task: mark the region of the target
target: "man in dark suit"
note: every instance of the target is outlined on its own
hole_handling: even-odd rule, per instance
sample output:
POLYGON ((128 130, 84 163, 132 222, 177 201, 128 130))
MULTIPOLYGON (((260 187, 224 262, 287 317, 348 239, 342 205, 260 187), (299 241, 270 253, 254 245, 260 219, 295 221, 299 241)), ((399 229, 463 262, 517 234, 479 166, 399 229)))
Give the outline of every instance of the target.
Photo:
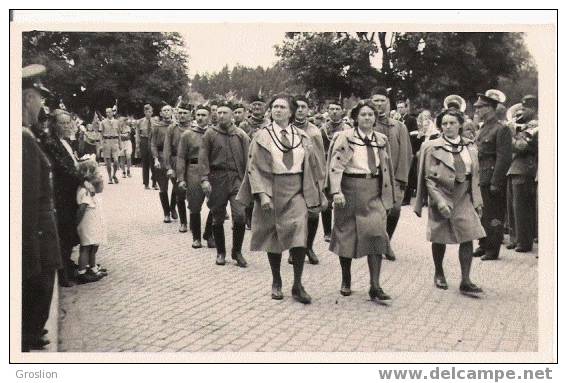
POLYGON ((486 233, 486 237, 479 240, 479 248, 474 252, 474 256, 478 257, 482 256, 481 260, 494 260, 498 258, 503 236, 503 227, 506 210, 506 176, 512 160, 512 137, 510 129, 500 123, 496 115, 496 109, 499 99, 479 93, 479 97, 474 106, 481 123, 481 127, 476 138, 476 143, 478 150, 480 173, 480 187, 484 206, 481 221, 486 233))
POLYGON ((421 141, 418 137, 418 130, 417 121, 415 117, 409 113, 409 108, 406 100, 399 100, 396 104, 396 108, 401 117, 401 121, 407 129, 409 136, 412 149, 412 159, 408 176, 408 182, 402 203, 402 205, 409 205, 412 197, 417 187, 417 164, 416 153, 418 152, 421 145, 421 141))
POLYGON ((51 164, 38 143, 32 129, 37 129, 40 115, 43 111, 40 97, 50 92, 39 83, 38 76, 46 72, 43 65, 30 65, 22 69, 22 121, 23 125, 22 148, 22 351, 26 352, 32 349, 41 349, 50 342, 43 336, 47 333, 44 329, 49 313, 55 278, 55 271, 62 266, 53 195, 51 164))

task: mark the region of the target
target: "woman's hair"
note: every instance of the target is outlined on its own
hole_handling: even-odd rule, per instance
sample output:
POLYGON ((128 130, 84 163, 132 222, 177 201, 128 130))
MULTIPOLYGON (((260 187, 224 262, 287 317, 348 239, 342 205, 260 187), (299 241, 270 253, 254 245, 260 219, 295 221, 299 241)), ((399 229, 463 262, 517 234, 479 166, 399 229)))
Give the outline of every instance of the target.
POLYGON ((90 181, 94 179, 98 176, 98 165, 95 159, 91 158, 78 162, 78 171, 82 179, 90 181))
POLYGON ((428 109, 424 109, 424 110, 420 112, 416 119, 416 120, 418 127, 424 126, 423 125, 425 118, 425 114, 428 113, 431 118, 433 117, 431 113, 428 109))
POLYGON ((375 125, 378 118, 378 112, 372 101, 368 100, 361 100, 363 101, 359 101, 357 105, 351 110, 350 115, 352 120, 355 127, 358 127, 358 123, 357 119, 361 109, 364 107, 368 107, 369 108, 374 112, 375 116, 375 125))
POLYGON ((297 108, 297 104, 291 95, 286 93, 279 93, 274 96, 269 102, 267 110, 270 111, 269 117, 271 121, 272 120, 273 120, 271 113, 271 109, 273 104, 276 100, 281 99, 286 100, 290 109, 291 115, 289 120, 290 122, 294 121, 297 108))
POLYGON ((461 124, 461 129, 459 130, 460 132, 465 121, 464 115, 459 111, 457 111, 453 109, 446 109, 437 115, 436 120, 436 127, 442 131, 442 120, 445 115, 449 115, 454 117, 458 119, 460 126, 461 124))

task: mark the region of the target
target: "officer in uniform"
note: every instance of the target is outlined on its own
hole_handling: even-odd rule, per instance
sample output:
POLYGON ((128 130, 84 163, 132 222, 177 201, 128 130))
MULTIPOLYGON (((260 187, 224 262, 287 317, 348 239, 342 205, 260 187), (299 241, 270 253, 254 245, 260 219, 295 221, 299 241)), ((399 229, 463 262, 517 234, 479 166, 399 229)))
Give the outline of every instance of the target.
POLYGON ((175 194, 177 209, 180 221, 180 225, 179 232, 183 233, 187 231, 187 217, 185 203, 185 191, 178 190, 177 175, 177 152, 181 136, 191 127, 191 115, 193 107, 190 103, 183 102, 178 105, 177 109, 178 122, 169 126, 166 135, 164 143, 164 151, 165 163, 167 171, 167 176, 173 181, 173 189, 172 193, 175 194))
POLYGON ((39 76, 46 72, 43 65, 33 64, 22 68, 22 121, 23 125, 22 146, 22 335, 21 341, 22 353, 34 349, 41 349, 50 342, 43 336, 48 332, 43 329, 48 318, 54 285, 56 270, 62 266, 54 202, 51 165, 48 158, 39 145, 32 129, 39 131, 40 113, 45 117, 40 97, 49 95, 49 91, 39 82, 39 76))
MULTIPOLYGON (((190 212, 189 223, 193 238, 192 248, 201 248, 201 211, 205 196, 201 187, 200 171, 199 164, 199 150, 202 144, 203 136, 208 127, 210 108, 204 105, 200 105, 195 108, 196 124, 194 124, 181 135, 177 152, 177 173, 178 191, 186 194, 188 208, 190 212)), ((205 230, 203 237, 208 243, 208 247, 212 248, 216 247, 212 235, 212 214, 209 212, 206 223, 205 230)))
POLYGON ((208 205, 213 215, 213 230, 217 251, 216 265, 225 265, 226 250, 223 223, 226 217, 226 205, 230 202, 233 225, 233 236, 232 257, 240 267, 246 267, 247 263, 241 252, 245 231, 245 205, 236 199, 246 168, 250 140, 247 134, 232 123, 232 106, 229 102, 219 104, 217 111, 218 115, 218 126, 213 126, 204 133, 199 153, 199 163, 202 171, 201 184, 203 191, 208 198, 208 205))
POLYGON ((120 137, 120 121, 114 118, 114 112, 112 108, 106 108, 106 116, 108 117, 100 122, 100 130, 102 138, 103 155, 106 165, 107 172, 109 177, 109 184, 120 182, 116 176, 119 165, 119 155, 122 148, 120 137))
POLYGON ((512 137, 510 129, 499 122, 496 113, 496 107, 502 100, 503 93, 498 91, 478 95, 478 99, 474 105, 477 114, 481 122, 481 126, 475 141, 478 149, 480 176, 480 187, 484 206, 481 221, 487 236, 479 240, 479 248, 472 254, 476 257, 480 257, 484 260, 494 260, 498 258, 503 236, 503 227, 506 210, 506 176, 512 160, 512 137))
MULTIPOLYGON (((381 88, 376 88, 372 91, 371 100, 376 107, 379 113, 376 123, 376 130, 388 137, 390 148, 391 160, 394 172, 394 193, 395 199, 393 208, 389 211, 387 219, 387 232, 391 241, 401 214, 401 206, 407 184, 412 158, 412 148, 408 131, 403 123, 388 117, 390 107, 387 89, 381 88)), ((394 261, 396 256, 390 248, 391 253, 385 255, 386 259, 394 261)))
POLYGON ((135 131, 136 147, 137 157, 141 158, 143 174, 143 182, 145 189, 149 189, 150 171, 151 170, 152 187, 157 190, 158 188, 155 178, 155 170, 153 164, 150 143, 152 124, 155 120, 153 117, 153 108, 149 103, 144 106, 144 113, 145 117, 137 121, 135 131))
MULTIPOLYGON (((325 156, 329 153, 329 149, 332 141, 337 133, 346 129, 353 128, 343 118, 343 109, 340 100, 331 100, 328 104, 327 110, 329 116, 329 120, 323 123, 320 129, 322 138, 325 156)), ((328 207, 321 214, 321 219, 323 224, 324 234, 324 239, 327 243, 331 241, 332 220, 332 204, 328 204, 328 207)))
POLYGON ((508 178, 507 192, 508 204, 508 217, 511 228, 511 243, 506 247, 510 249, 515 248, 515 252, 528 252, 532 250, 536 229, 536 189, 535 178, 537 174, 538 154, 538 131, 536 111, 537 107, 537 97, 528 95, 522 98, 521 109, 515 119, 515 127, 512 139, 512 162, 507 174, 508 178))
POLYGON ((237 125, 249 135, 250 139, 252 139, 255 133, 260 129, 270 123, 265 117, 266 108, 266 104, 265 100, 260 94, 251 98, 249 102, 250 111, 251 113, 245 121, 244 121, 239 125, 237 125))

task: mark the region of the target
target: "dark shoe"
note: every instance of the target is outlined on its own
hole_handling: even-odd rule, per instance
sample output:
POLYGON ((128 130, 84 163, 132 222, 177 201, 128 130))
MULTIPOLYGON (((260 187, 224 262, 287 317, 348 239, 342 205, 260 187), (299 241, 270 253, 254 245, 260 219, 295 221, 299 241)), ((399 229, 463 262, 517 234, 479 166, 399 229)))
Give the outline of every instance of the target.
POLYGON ((216 248, 216 243, 214 239, 215 238, 210 238, 206 240, 207 242, 207 247, 210 248, 216 248))
POLYGON ((218 265, 224 265, 226 264, 225 255, 226 254, 217 254, 216 263, 218 265))
POLYGON ((497 260, 498 258, 498 256, 490 255, 491 254, 486 254, 481 257, 481 261, 488 261, 497 260))
POLYGON ((113 180, 111 179, 110 178, 108 184, 113 184, 113 180))
POLYGON ((100 264, 96 264, 96 265, 101 272, 105 273, 108 271, 104 266, 103 268, 100 264))
POLYGON ((390 261, 395 261, 396 259, 395 253, 394 253, 392 249, 390 249, 391 253, 388 253, 384 254, 384 258, 390 261))
POLYGON ((75 284, 74 282, 67 279, 68 280, 59 280, 59 286, 62 287, 69 288, 75 286, 75 284))
POLYGON ((307 256, 310 264, 315 265, 316 265, 320 262, 319 261, 316 255, 312 249, 307 249, 307 256))
POLYGON ((202 248, 202 244, 200 240, 194 240, 192 244, 192 248, 198 249, 196 248, 202 248))
POLYGON ((350 286, 347 286, 344 284, 341 285, 340 293, 341 295, 346 296, 350 296, 352 293, 350 286))
POLYGON ((171 213, 171 217, 173 220, 177 220, 178 219, 178 215, 176 211, 177 210, 172 210, 171 213))
POLYGON ((512 249, 516 248, 517 244, 515 243, 511 243, 505 246, 507 250, 508 249, 512 249))
POLYGON ((290 254, 288 258, 288 264, 293 265, 293 258, 291 254, 290 254))
POLYGON ((165 215, 164 218, 163 222, 166 223, 171 223, 171 219, 170 215, 165 215))
POLYGON ((157 184, 153 184, 152 187, 154 190, 159 190, 159 186, 157 184))
POLYGON ((186 224, 181 224, 179 230, 179 232, 184 233, 188 231, 187 226, 186 224))
POLYGON ((122 177, 122 178, 126 178, 127 177, 125 172, 124 174, 123 172, 122 177))
POLYGON ((113 176, 113 179, 114 183, 118 184, 119 182, 118 178, 115 176, 117 175, 113 176))
POLYGON ((479 247, 473 252, 473 257, 483 257, 481 256, 485 255, 485 250, 483 248, 479 247))
POLYGON ((300 288, 292 288, 292 295, 295 300, 301 303, 306 304, 310 304, 311 302, 311 298, 306 292, 303 287, 303 286, 298 287, 300 288))
POLYGON ((324 241, 326 242, 330 242, 331 240, 331 235, 329 234, 325 234, 324 237, 324 241))
POLYGON ((384 292, 382 288, 374 289, 371 288, 369 291, 369 295, 371 299, 372 300, 377 299, 375 300, 382 301, 391 300, 391 297, 384 292))
POLYGON ((282 300, 284 296, 283 295, 282 289, 281 287, 273 286, 272 288, 271 297, 272 299, 277 300, 282 300))
POLYGON ((127 177, 131 178, 132 177, 130 171, 127 171, 127 177))
POLYGON ((48 330, 44 328, 40 333, 41 338, 42 337, 48 334, 48 330))
POLYGON ((435 287, 436 287, 443 290, 447 290, 448 289, 448 285, 444 276, 436 276, 434 277, 434 281, 435 287))
POLYGON ((483 290, 479 287, 472 283, 468 284, 461 284, 459 288, 460 292, 465 295, 470 295, 475 296, 479 294, 483 293, 483 290))
POLYGON ((516 247, 515 251, 521 253, 531 252, 532 250, 532 248, 522 247, 523 246, 519 246, 517 247, 516 247))
POLYGON ((42 336, 42 337, 36 339, 32 341, 27 344, 27 348, 31 350, 43 350, 45 346, 49 345, 51 342, 46 338, 42 336))
POLYGON ((146 190, 150 190, 150 187, 147 185, 145 185, 144 188, 146 190))
POLYGON ((238 253, 232 253, 232 257, 235 261, 236 260, 237 265, 242 268, 246 268, 248 264, 247 265, 247 261, 244 258, 240 252, 236 252, 238 253))
POLYGON ((95 272, 90 269, 89 269, 83 274, 78 274, 77 278, 77 282, 80 284, 84 284, 89 283, 96 282, 103 278, 104 277, 100 274, 95 273, 95 272))

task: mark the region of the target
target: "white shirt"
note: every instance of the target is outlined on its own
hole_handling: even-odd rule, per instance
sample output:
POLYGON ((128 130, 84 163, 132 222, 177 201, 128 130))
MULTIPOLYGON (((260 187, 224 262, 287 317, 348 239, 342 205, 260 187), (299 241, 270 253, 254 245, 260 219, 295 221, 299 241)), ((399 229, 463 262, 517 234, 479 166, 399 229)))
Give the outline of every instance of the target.
MULTIPOLYGON (((345 168, 344 172, 352 174, 370 174, 370 169, 368 165, 368 155, 366 146, 364 144, 364 139, 368 136, 360 130, 358 130, 361 138, 359 138, 357 134, 353 135, 352 139, 357 145, 353 145, 354 149, 353 155, 350 161, 345 168)), ((372 140, 372 146, 374 151, 376 164, 378 170, 380 165, 380 160, 378 152, 378 148, 376 145, 375 135, 373 131, 368 138, 372 140)))
MULTIPOLYGON (((274 174, 295 174, 303 172, 303 163, 305 155, 303 145, 300 144, 301 136, 296 127, 293 130, 293 140, 292 137, 292 127, 288 126, 284 128, 279 126, 275 121, 272 125, 272 131, 281 142, 283 137, 281 132, 285 129, 287 132, 287 139, 292 147, 296 147, 291 150, 293 157, 293 164, 291 168, 287 169, 283 162, 283 157, 284 153, 276 146, 276 143, 272 143, 271 147, 272 163, 272 170, 274 174)), ((281 145, 279 142, 278 144, 281 149, 281 145)))
MULTIPOLYGON (((466 175, 472 174, 471 173, 472 160, 467 146, 464 146, 462 152, 461 150, 460 155, 465 165, 466 173, 466 175)), ((454 144, 458 144, 460 142, 461 138, 460 136, 457 137, 453 139, 449 139, 448 137, 445 137, 446 140, 454 144)), ((445 145, 448 149, 452 151, 454 149, 447 142, 445 145)))
POLYGON ((76 167, 78 164, 78 162, 70 145, 65 139, 60 139, 61 142, 72 158, 76 167))

